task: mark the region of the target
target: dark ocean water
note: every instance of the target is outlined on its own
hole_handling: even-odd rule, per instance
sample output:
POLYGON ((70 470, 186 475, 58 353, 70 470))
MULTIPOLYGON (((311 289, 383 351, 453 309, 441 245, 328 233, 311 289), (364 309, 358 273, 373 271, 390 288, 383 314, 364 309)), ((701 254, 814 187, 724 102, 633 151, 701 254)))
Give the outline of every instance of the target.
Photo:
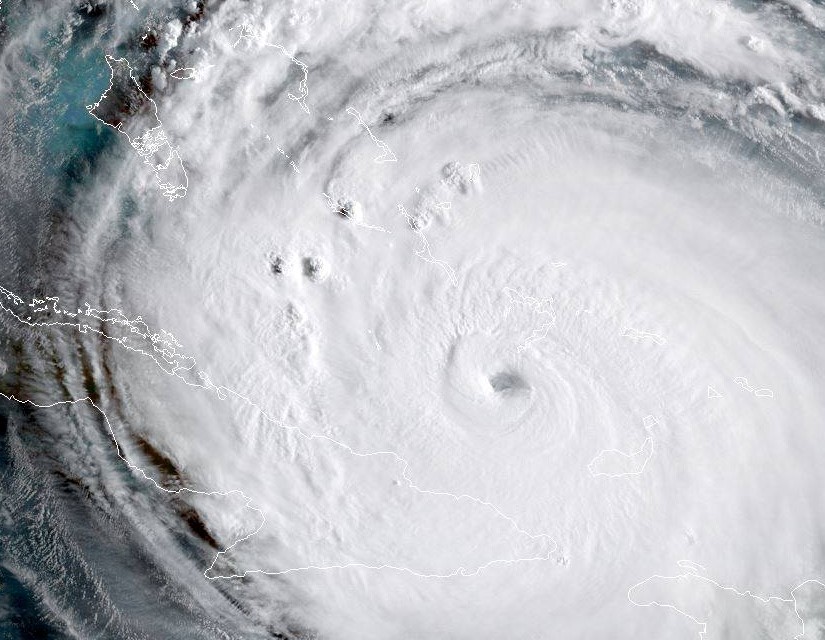
MULTIPOLYGON (((116 525, 106 513, 111 504, 87 499, 92 489, 81 481, 85 471, 82 459, 74 476, 61 458, 61 438, 65 437, 70 412, 37 413, 0 398, 0 638, 7 640, 55 639, 85 637, 163 637, 168 618, 160 623, 157 635, 119 619, 128 608, 139 618, 142 598, 133 593, 153 594, 164 587, 136 559, 141 543, 128 535, 108 535, 100 517, 116 525), (99 560, 93 569, 87 560, 96 556, 99 560)), ((1 271, 7 284, 23 281, 36 285, 59 251, 48 238, 62 235, 57 230, 72 223, 66 211, 118 138, 116 132, 89 116, 86 106, 97 101, 111 79, 103 54, 124 51, 112 38, 112 11, 88 12, 78 3, 2 2, 0 46, 8 55, 10 68, 2 94, 3 148, 3 243, 7 250, 0 259, 1 271), (57 17, 32 34, 28 30, 49 12, 57 17)), ((23 364, 22 350, 40 360, 54 358, 47 343, 25 348, 31 337, 9 325, 0 344, 2 361, 14 363, 1 377, 5 394, 29 385, 40 386, 38 375, 23 364)), ((88 385, 78 390, 81 395, 96 391, 88 385)))
MULTIPOLYGON (((5 192, 4 223, 5 239, 14 238, 14 250, 6 252, 2 261, 2 273, 12 282, 19 264, 37 265, 38 237, 48 228, 50 217, 59 215, 62 204, 92 170, 96 160, 113 139, 112 132, 94 126, 85 109, 85 103, 98 97, 108 81, 108 70, 94 41, 95 26, 88 24, 72 32, 68 46, 58 42, 57 34, 43 34, 46 42, 23 47, 15 57, 17 63, 30 71, 30 76, 19 78, 17 84, 3 88, 4 149, 15 151, 13 157, 7 155, 3 172, 5 192), (13 162, 29 174, 25 176, 14 176, 13 162), (20 162, 20 156, 28 157, 28 162, 20 162)), ((53 624, 48 607, 43 604, 43 593, 36 593, 31 572, 37 569, 17 555, 13 560, 9 551, 23 547, 23 539, 31 535, 24 506, 15 500, 9 489, 19 485, 20 471, 13 462, 11 432, 27 431, 27 416, 3 398, 0 408, 0 537, 0 637, 5 639, 70 638, 60 624, 53 624)), ((0 9, 0 20, 3 26, 0 44, 4 50, 28 27, 33 16, 43 9, 42 4, 5 2, 0 9)), ((7 335, 0 345, 4 361, 11 361, 15 357, 14 338, 7 335)), ((2 377, 6 392, 16 372, 12 370, 2 377)))
MULTIPOLYGON (((40 604, 34 591, 16 576, 15 570, 0 564, 0 637, 10 640, 19 640, 39 638, 50 638, 61 639, 70 638, 48 622, 47 612, 40 604)), ((9 501, 9 495, 5 490, 0 497, 0 541, 5 549, 16 543, 14 539, 22 533, 22 528, 18 524, 20 513, 13 508, 9 501)), ((11 474, 8 435, 10 402, 3 401, 0 411, 0 484, 7 488, 12 481, 11 474)), ((0 553, 0 559, 7 559, 0 553)))

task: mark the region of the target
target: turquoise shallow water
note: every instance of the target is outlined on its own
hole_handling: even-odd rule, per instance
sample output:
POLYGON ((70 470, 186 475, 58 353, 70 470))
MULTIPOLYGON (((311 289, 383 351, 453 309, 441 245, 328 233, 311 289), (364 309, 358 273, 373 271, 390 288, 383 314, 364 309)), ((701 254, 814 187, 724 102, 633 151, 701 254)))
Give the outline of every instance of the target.
POLYGON ((116 133, 107 127, 101 125, 87 113, 86 106, 95 102, 105 90, 109 83, 110 71, 105 62, 103 49, 98 46, 89 46, 86 33, 75 33, 69 48, 55 44, 48 53, 52 67, 50 71, 48 85, 44 87, 45 101, 31 110, 30 125, 34 128, 45 122, 43 145, 52 160, 45 168, 56 175, 62 175, 71 183, 76 183, 92 172, 96 159, 116 139, 116 133))

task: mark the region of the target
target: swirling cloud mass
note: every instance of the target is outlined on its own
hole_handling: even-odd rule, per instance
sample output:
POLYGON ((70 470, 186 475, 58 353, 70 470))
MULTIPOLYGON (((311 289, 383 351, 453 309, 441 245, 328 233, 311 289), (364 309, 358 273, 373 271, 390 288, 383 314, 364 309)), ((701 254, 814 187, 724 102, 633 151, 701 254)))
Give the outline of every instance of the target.
POLYGON ((0 34, 0 638, 385 640, 725 638, 825 638, 825 437, 825 165, 825 8, 813 0, 653 0, 320 2, 316 0, 1 0, 0 34))

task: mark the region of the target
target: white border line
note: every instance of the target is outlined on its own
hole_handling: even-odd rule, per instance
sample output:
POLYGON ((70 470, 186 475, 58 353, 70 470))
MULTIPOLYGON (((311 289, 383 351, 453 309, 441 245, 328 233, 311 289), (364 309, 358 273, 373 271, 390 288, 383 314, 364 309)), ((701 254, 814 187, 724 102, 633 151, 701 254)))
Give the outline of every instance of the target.
POLYGON ((357 568, 372 570, 395 570, 422 578, 471 577, 492 566, 549 560, 558 549, 558 544, 546 533, 530 533, 493 503, 471 495, 425 489, 418 486, 409 474, 410 463, 393 450, 358 452, 348 445, 329 436, 304 432, 298 427, 287 425, 270 415, 251 399, 227 387, 214 384, 206 373, 195 370, 196 361, 177 352, 179 344, 172 334, 165 332, 152 333, 139 315, 132 321, 119 309, 97 310, 86 304, 86 309, 75 312, 64 311, 58 306, 59 298, 34 299, 28 305, 34 313, 47 310, 73 319, 69 321, 36 322, 30 316, 23 318, 4 303, 9 300, 18 305, 26 304, 23 299, 0 285, 0 307, 23 324, 32 327, 64 327, 76 329, 82 333, 91 332, 113 341, 127 349, 152 358, 166 374, 180 378, 185 384, 214 392, 221 400, 231 396, 258 410, 265 419, 280 428, 288 430, 307 441, 319 440, 333 445, 356 457, 388 456, 402 465, 401 478, 409 489, 421 494, 452 498, 456 501, 465 500, 486 508, 509 523, 515 532, 533 541, 542 540, 551 546, 543 555, 510 559, 494 559, 471 569, 462 566, 445 573, 423 572, 407 567, 388 564, 374 565, 363 563, 354 563, 331 565, 308 565, 276 571, 253 569, 230 575, 209 575, 220 557, 240 543, 251 538, 262 530, 266 522, 263 512, 252 504, 247 495, 240 490, 220 491, 199 491, 191 489, 167 490, 123 456, 109 420, 104 411, 88 397, 42 405, 3 394, 7 399, 40 407, 49 407, 87 401, 103 415, 120 458, 134 471, 167 493, 188 492, 203 495, 242 495, 247 501, 245 507, 258 513, 262 518, 261 524, 252 532, 237 539, 217 554, 203 574, 207 579, 220 579, 243 578, 250 574, 279 575, 307 571, 357 568), (83 322, 84 316, 106 323, 127 327, 129 331, 151 341, 155 354, 130 345, 126 337, 116 338, 83 322), (182 376, 187 372, 195 372, 203 384, 187 381, 182 376))
POLYGON ((740 591, 733 587, 723 585, 710 578, 697 574, 696 567, 704 572, 704 567, 688 560, 680 560, 677 564, 687 572, 671 576, 655 574, 646 578, 630 587, 627 592, 627 598, 634 605, 640 607, 658 607, 672 610, 686 617, 701 627, 699 634, 699 639, 704 640, 707 632, 707 621, 703 621, 674 605, 652 600, 648 602, 637 602, 632 595, 633 590, 640 587, 649 581, 654 579, 671 580, 683 578, 694 578, 713 585, 721 590, 731 592, 741 597, 748 596, 764 604, 776 601, 787 603, 793 603, 794 611, 802 626, 802 632, 794 636, 793 640, 799 640, 805 636, 805 621, 800 612, 795 593, 805 585, 813 583, 825 588, 825 583, 817 579, 808 579, 799 584, 790 591, 790 599, 779 596, 759 596, 748 590, 740 591))

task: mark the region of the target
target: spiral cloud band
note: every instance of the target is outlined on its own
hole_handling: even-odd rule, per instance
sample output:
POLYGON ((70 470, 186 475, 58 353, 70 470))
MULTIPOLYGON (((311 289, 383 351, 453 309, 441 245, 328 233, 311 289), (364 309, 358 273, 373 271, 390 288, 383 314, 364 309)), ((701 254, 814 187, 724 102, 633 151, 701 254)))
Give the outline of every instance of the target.
POLYGON ((394 3, 239 0, 3 0, 0 4, 0 479, 0 638, 347 640, 469 639, 825 638, 825 394, 825 7, 812 0, 571 0, 566 2, 413 0, 394 3))

